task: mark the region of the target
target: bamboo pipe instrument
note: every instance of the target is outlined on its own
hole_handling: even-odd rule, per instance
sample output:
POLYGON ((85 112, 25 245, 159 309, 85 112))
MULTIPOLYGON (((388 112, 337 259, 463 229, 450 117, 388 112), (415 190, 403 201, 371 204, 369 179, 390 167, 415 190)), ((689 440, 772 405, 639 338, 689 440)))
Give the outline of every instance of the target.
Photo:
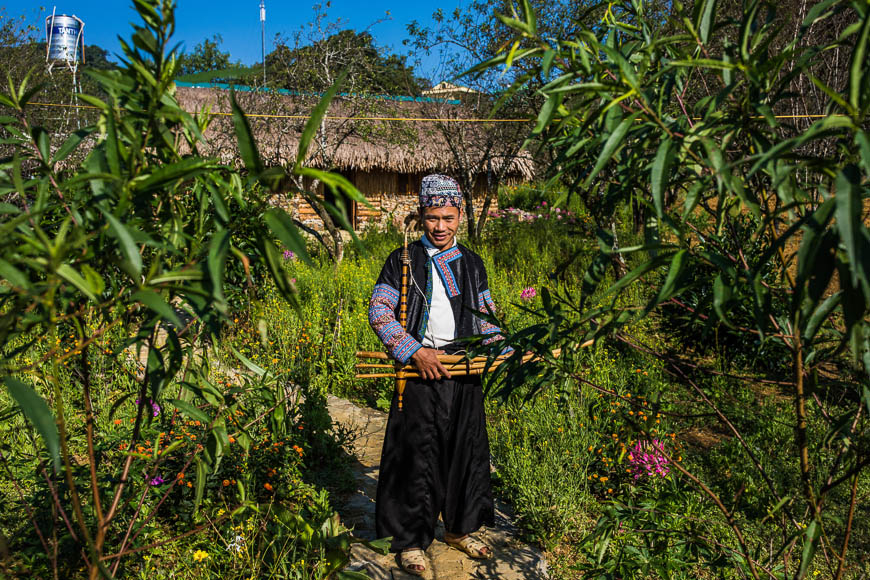
MULTIPOLYGON (((402 266, 402 273, 400 297, 400 302, 399 323, 402 329, 406 328, 407 318, 408 275, 410 263, 410 258, 408 248, 408 230, 412 222, 409 221, 405 228, 404 233, 403 249, 401 258, 402 266)), ((398 407, 399 411, 403 411, 403 395, 406 384, 406 372, 403 365, 397 361, 395 368, 396 389, 398 394, 398 407)))
MULTIPOLYGON (((462 355, 438 355, 439 359, 451 375, 464 376, 482 374, 488 368, 494 368, 506 362, 511 355, 502 355, 491 360, 486 357, 477 357, 470 359, 462 355)), ((387 373, 376 372, 355 374, 355 378, 386 378, 397 377, 397 373, 387 373)), ((403 378, 421 378, 414 365, 406 365, 401 368, 403 378)), ((386 365, 366 363, 359 363, 354 368, 361 369, 379 369, 390 368, 390 365, 386 365)), ((374 353, 362 351, 357 353, 358 358, 380 358, 381 353, 374 353), (369 357, 370 354, 377 354, 377 357, 369 357)), ((542 360, 540 356, 533 354, 527 354, 522 357, 523 364, 530 361, 542 360)), ((556 349, 551 352, 554 357, 560 356, 562 349, 556 349)), ((588 341, 580 347, 588 346, 593 341, 588 341)))

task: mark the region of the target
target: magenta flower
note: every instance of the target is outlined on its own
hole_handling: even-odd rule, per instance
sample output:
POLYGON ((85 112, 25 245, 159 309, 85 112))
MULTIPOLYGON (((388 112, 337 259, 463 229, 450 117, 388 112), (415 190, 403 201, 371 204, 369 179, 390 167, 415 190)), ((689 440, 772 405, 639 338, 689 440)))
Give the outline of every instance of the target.
POLYGON ((156 477, 150 478, 148 480, 149 485, 153 486, 157 486, 161 485, 165 483, 165 481, 163 478, 159 476, 154 476, 156 477))
POLYGON ((525 302, 529 301, 536 297, 537 293, 535 287, 527 287, 522 290, 520 298, 525 302))
POLYGON ((287 260, 291 260, 295 258, 295 253, 289 250, 285 250, 283 253, 283 257, 285 261, 287 260))
MULTIPOLYGON (((157 417, 161 411, 161 407, 154 401, 149 398, 148 402, 152 409, 153 417, 157 417)), ((137 398, 134 403, 138 406, 140 403, 140 399, 137 398)))
POLYGON ((650 477, 658 477, 665 478, 669 473, 670 469, 668 465, 669 461, 664 454, 664 442, 660 442, 657 438, 650 441, 638 441, 628 456, 635 481, 643 476, 650 477))

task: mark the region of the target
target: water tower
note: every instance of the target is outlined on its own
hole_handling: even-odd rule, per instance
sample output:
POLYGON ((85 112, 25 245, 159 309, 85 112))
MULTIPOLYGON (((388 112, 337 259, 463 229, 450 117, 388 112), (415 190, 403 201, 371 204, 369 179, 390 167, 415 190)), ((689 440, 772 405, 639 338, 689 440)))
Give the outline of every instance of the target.
POLYGON ((84 22, 74 15, 56 14, 56 6, 51 15, 45 18, 46 48, 46 61, 50 75, 55 65, 60 65, 72 74, 72 100, 76 105, 78 102, 77 95, 81 90, 81 83, 78 74, 79 63, 85 64, 84 38, 83 34, 84 22))
POLYGON ((75 74, 77 70, 79 62, 85 63, 83 28, 85 23, 75 15, 57 14, 54 9, 52 15, 45 18, 46 46, 46 59, 49 65, 49 71, 53 68, 55 64, 63 64, 75 74))

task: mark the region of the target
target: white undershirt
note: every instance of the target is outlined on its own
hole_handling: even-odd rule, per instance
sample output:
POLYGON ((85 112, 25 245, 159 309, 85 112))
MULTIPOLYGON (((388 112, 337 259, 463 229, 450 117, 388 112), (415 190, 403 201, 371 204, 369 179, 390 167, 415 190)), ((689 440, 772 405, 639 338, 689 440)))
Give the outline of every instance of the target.
MULTIPOLYGON (((423 346, 431 348, 439 348, 447 344, 452 343, 455 337, 455 323, 453 311, 444 285, 433 261, 431 265, 429 275, 432 282, 432 298, 430 306, 427 327, 422 342, 423 346)), ((448 249, 440 250, 433 245, 424 234, 422 241, 429 256, 431 257, 448 249)), ((456 245, 456 239, 454 238, 452 247, 456 245)))

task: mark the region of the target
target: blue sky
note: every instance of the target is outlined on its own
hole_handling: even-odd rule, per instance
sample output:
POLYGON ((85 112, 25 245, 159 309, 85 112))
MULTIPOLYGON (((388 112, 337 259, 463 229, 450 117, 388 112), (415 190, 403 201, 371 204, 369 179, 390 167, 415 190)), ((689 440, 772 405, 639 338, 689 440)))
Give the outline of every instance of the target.
MULTIPOLYGON (((189 51, 200 41, 217 33, 223 37, 223 50, 230 52, 232 60, 250 64, 261 60, 261 43, 258 0, 217 1, 197 0, 178 0, 176 12, 176 41, 183 42, 189 51)), ((126 0, 57 0, 57 4, 41 4, 32 0, 7 0, 2 5, 7 16, 14 17, 25 15, 29 23, 38 24, 41 31, 44 18, 56 5, 57 13, 74 14, 85 22, 85 43, 101 45, 113 54, 121 51, 117 39, 118 33, 128 38, 130 29, 129 23, 138 20, 131 4, 126 0)), ((406 37, 406 25, 414 19, 428 25, 436 5, 426 2, 391 0, 333 0, 328 11, 329 21, 339 18, 347 24, 344 28, 363 29, 390 13, 390 19, 375 25, 370 31, 378 44, 400 54, 407 54, 407 48, 402 45, 402 39, 406 37)), ((267 18, 266 26, 267 48, 276 33, 290 33, 312 19, 314 1, 266 0, 267 18)), ((449 14, 462 0, 446 0, 439 5, 449 14)), ((424 64, 424 69, 434 65, 434 59, 428 59, 424 64)))

